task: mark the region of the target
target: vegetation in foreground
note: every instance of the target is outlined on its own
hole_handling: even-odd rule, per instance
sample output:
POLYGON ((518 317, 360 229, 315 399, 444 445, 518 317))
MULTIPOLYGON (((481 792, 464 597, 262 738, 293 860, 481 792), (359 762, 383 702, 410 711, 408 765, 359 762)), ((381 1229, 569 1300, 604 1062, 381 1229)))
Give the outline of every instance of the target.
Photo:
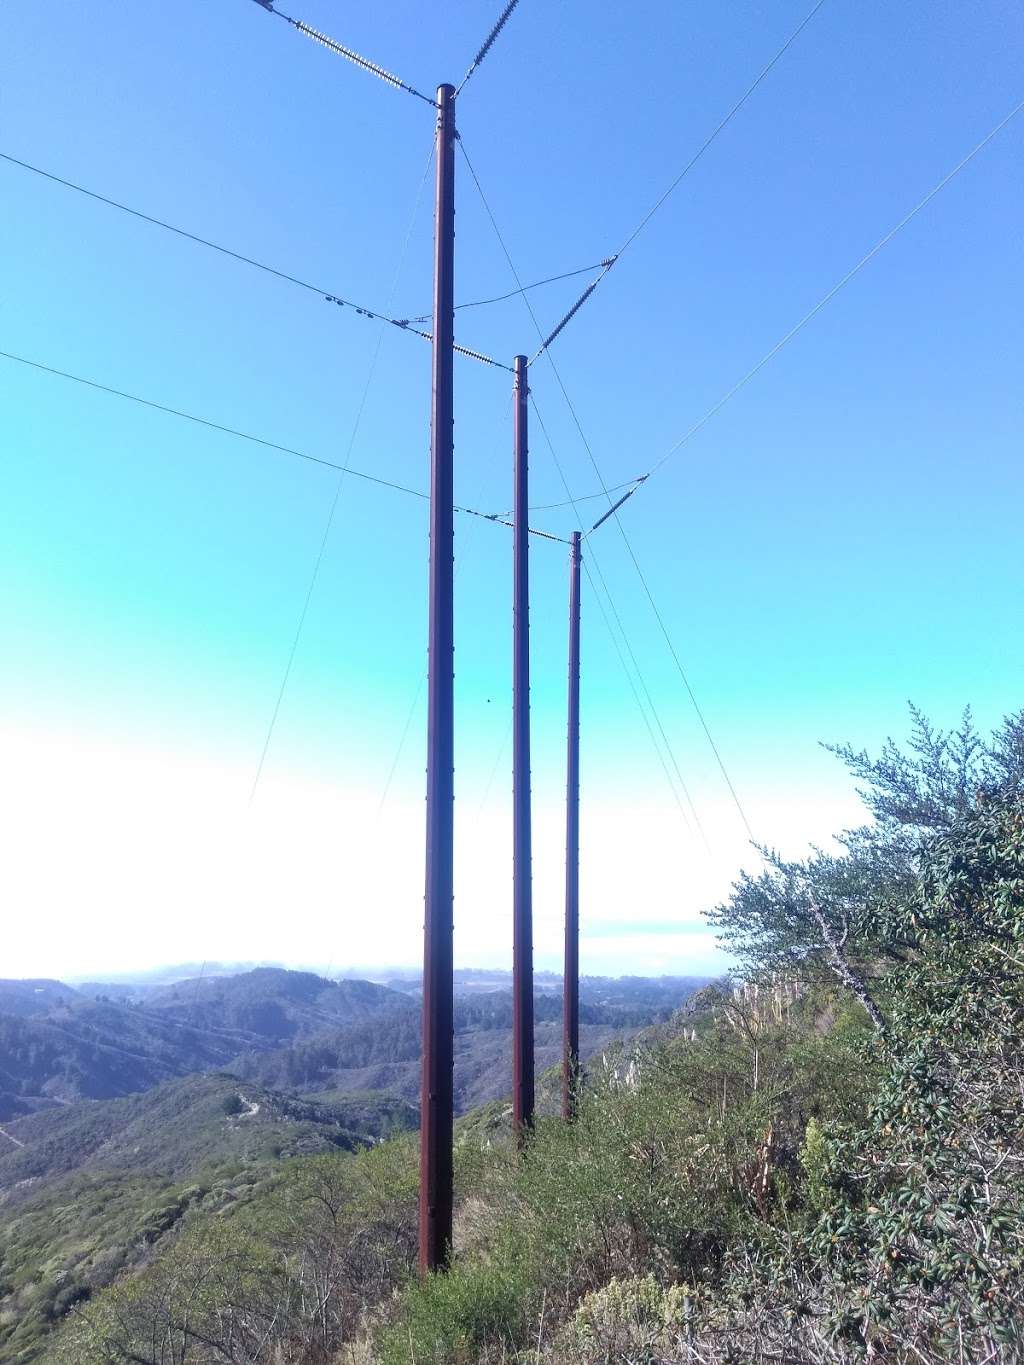
POLYGON ((297 1160, 244 1207, 184 1217, 181 1232, 149 1265, 73 1309, 48 1359, 78 1365, 194 1365, 245 1361, 279 1365, 496 1365, 496 1361, 593 1365, 700 1362, 1009 1361, 1024 1359, 1024 1059, 1020 1040, 1024 1014, 1024 718, 1021 714, 984 745, 968 722, 953 736, 936 735, 919 716, 909 756, 890 746, 878 761, 841 751, 863 785, 873 824, 844 835, 845 853, 793 864, 769 857, 764 875, 742 881, 713 918, 743 961, 747 985, 722 992, 695 1035, 691 1020, 635 1057, 592 1069, 573 1127, 542 1119, 523 1160, 494 1123, 466 1122, 458 1145, 458 1218, 452 1271, 421 1283, 414 1275, 416 1168, 413 1141, 404 1137, 358 1153, 297 1160))

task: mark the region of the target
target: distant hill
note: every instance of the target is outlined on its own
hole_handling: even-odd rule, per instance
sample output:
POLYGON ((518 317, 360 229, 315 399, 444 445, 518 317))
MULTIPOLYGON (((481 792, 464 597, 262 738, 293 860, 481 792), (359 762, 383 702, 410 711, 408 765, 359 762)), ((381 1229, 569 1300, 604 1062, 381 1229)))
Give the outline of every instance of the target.
POLYGON ((404 995, 368 981, 350 980, 332 981, 312 973, 276 968, 258 968, 238 975, 179 981, 148 996, 145 1008, 188 1025, 246 1033, 275 1044, 335 1027, 361 1023, 386 1010, 407 1012, 416 1009, 404 995))
MULTIPOLYGON (((391 1007, 397 992, 385 991, 390 1006, 361 1022, 296 1037, 284 1047, 247 1049, 234 1060, 230 1069, 244 1078, 279 1089, 300 1092, 381 1090, 412 1102, 419 1098, 421 1016, 416 998, 398 996, 406 1008, 391 1007)), ((455 1094, 458 1113, 501 1097, 509 1091, 512 1005, 508 973, 463 971, 457 974, 455 1014, 455 1094)), ((704 977, 671 978, 585 978, 581 983, 581 1053, 585 1059, 633 1035, 640 1029, 665 1021, 708 980, 704 977)), ((537 1070, 560 1061, 562 1003, 557 978, 549 977, 535 995, 537 1070)), ((301 982, 306 974, 293 973, 297 993, 313 992, 301 982)), ((337 986, 366 988, 368 984, 342 981, 337 986)), ((316 1016, 311 1009, 303 1015, 311 1024, 316 1016)))
POLYGON ((0 1014, 0 1122, 35 1109, 85 1098, 106 1099, 144 1090, 175 1076, 224 1065, 242 1047, 258 1045, 259 1040, 192 1029, 126 1005, 80 1000, 31 1018, 0 1014))
MULTIPOLYGON (((310 1101, 240 1082, 237 1077, 216 1073, 173 1080, 144 1093, 103 1102, 85 1101, 6 1122, 0 1135, 0 1198, 69 1172, 120 1171, 145 1172, 175 1180, 206 1165, 231 1159, 252 1162, 270 1155, 276 1158, 366 1143, 367 1132, 356 1132, 346 1124, 353 1112, 326 1100, 310 1101)), ((415 1120, 408 1106, 393 1106, 396 1113, 403 1111, 409 1116, 399 1127, 412 1126, 415 1120)), ((380 1129, 379 1117, 369 1127, 380 1129)))
POLYGON ((46 979, 26 979, 22 980, 0 979, 0 1012, 21 1017, 28 1017, 44 1014, 56 1006, 70 1002, 78 998, 78 992, 59 981, 46 979))
MULTIPOLYGON (((299 1042, 287 1048, 242 1055, 231 1067, 240 1077, 277 1088, 306 1093, 326 1091, 357 1093, 366 1090, 385 1092, 413 1103, 418 1099, 420 1086, 420 1024, 418 1015, 413 1019, 393 1018, 299 1042)), ((455 1035, 455 1107, 458 1114, 506 1095, 511 1087, 511 1029, 505 1025, 460 1028, 455 1035)), ((639 1031, 637 1025, 580 1025, 580 1053, 584 1060, 632 1037, 639 1031)), ((536 1064, 538 1071, 561 1061, 561 1022, 538 1022, 535 1031, 536 1064)))
MULTIPOLYGON (((385 1090, 407 1101, 417 1098, 419 1085, 420 1009, 418 990, 402 991, 366 981, 326 979, 313 973, 264 966, 232 975, 195 978, 152 987, 139 997, 107 996, 98 985, 77 992, 56 982, 13 982, 1 996, 12 1008, 0 1011, 0 1123, 38 1110, 83 1099, 111 1099, 143 1091, 177 1077, 212 1070, 231 1071, 256 1084, 297 1092, 385 1090)), ((460 1111, 498 1097, 507 1091, 512 1008, 507 973, 462 971, 456 985, 456 1093, 460 1111)), ((707 978, 584 978, 581 984, 582 1047, 586 1055, 669 1017, 707 978)), ((557 977, 544 977, 536 997, 538 1066, 553 1064, 559 1056, 561 1005, 557 977)))
POLYGON ((341 1030, 393 1012, 416 1015, 416 1005, 406 997, 368 982, 331 982, 312 974, 262 968, 228 978, 180 982, 136 1000, 93 998, 54 983, 7 983, 10 988, 0 999, 11 1001, 11 1010, 0 1009, 0 1121, 56 1103, 112 1098, 144 1090, 177 1076, 229 1066, 235 1057, 288 1044, 325 1029, 341 1030))

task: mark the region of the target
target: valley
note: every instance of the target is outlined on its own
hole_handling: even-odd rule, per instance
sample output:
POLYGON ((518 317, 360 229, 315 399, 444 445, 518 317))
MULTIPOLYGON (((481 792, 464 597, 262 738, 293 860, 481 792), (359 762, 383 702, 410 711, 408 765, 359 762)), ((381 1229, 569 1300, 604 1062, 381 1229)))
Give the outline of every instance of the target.
MULTIPOLYGON (((388 985, 270 967, 144 985, 93 983, 75 988, 49 980, 0 982, 0 1361, 25 1365, 43 1358, 51 1330, 80 1302, 146 1263, 196 1217, 232 1218, 254 1200, 260 1201, 298 1158, 363 1150, 417 1128, 420 1072, 420 1003, 416 978, 396 978, 388 985)), ((456 1102, 459 1113, 477 1110, 482 1123, 502 1125, 510 1082, 511 998, 507 974, 466 972, 456 986, 456 1102)), ((670 1016, 704 983, 704 978, 593 979, 583 983, 581 1049, 585 1058, 608 1052, 670 1016)), ((561 1059, 561 1000, 553 980, 539 981, 535 1048, 539 1073, 561 1059)), ((541 1109, 554 1107, 556 1086, 541 1084, 541 1109)))

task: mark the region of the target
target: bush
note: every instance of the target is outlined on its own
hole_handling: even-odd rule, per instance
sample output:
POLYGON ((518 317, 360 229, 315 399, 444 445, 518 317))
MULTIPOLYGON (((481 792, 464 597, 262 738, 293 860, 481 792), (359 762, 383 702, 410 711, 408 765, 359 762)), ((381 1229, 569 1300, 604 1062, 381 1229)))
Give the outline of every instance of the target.
POLYGON ((447 1274, 433 1275, 409 1286, 396 1319, 382 1332, 378 1346, 380 1365, 471 1365, 485 1346, 516 1348, 529 1321, 533 1294, 522 1267, 507 1259, 504 1263, 456 1263, 447 1274))
POLYGON ((686 1289, 678 1284, 663 1289, 652 1274, 628 1279, 614 1279, 606 1286, 585 1296, 555 1345, 556 1358, 577 1365, 607 1365, 626 1360, 635 1365, 659 1365, 679 1334, 678 1329, 688 1315, 689 1303, 686 1289))

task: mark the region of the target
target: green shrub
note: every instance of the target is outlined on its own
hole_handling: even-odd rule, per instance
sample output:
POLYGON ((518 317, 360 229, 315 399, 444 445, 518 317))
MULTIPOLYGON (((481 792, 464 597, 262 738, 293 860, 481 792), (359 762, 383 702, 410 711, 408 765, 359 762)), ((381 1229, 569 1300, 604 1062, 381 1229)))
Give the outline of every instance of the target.
POLYGON ((498 1344, 515 1349, 529 1321, 534 1299, 522 1266, 510 1260, 499 1262, 456 1263, 449 1272, 412 1283, 404 1294, 397 1317, 382 1332, 378 1348, 381 1365, 470 1365, 484 1346, 498 1344))
POLYGON ((554 1359, 579 1365, 609 1365, 627 1360, 633 1365, 660 1365, 674 1346, 689 1314, 690 1301, 686 1288, 680 1285, 662 1287, 652 1274, 626 1279, 614 1279, 601 1289, 587 1294, 553 1345, 554 1359))

